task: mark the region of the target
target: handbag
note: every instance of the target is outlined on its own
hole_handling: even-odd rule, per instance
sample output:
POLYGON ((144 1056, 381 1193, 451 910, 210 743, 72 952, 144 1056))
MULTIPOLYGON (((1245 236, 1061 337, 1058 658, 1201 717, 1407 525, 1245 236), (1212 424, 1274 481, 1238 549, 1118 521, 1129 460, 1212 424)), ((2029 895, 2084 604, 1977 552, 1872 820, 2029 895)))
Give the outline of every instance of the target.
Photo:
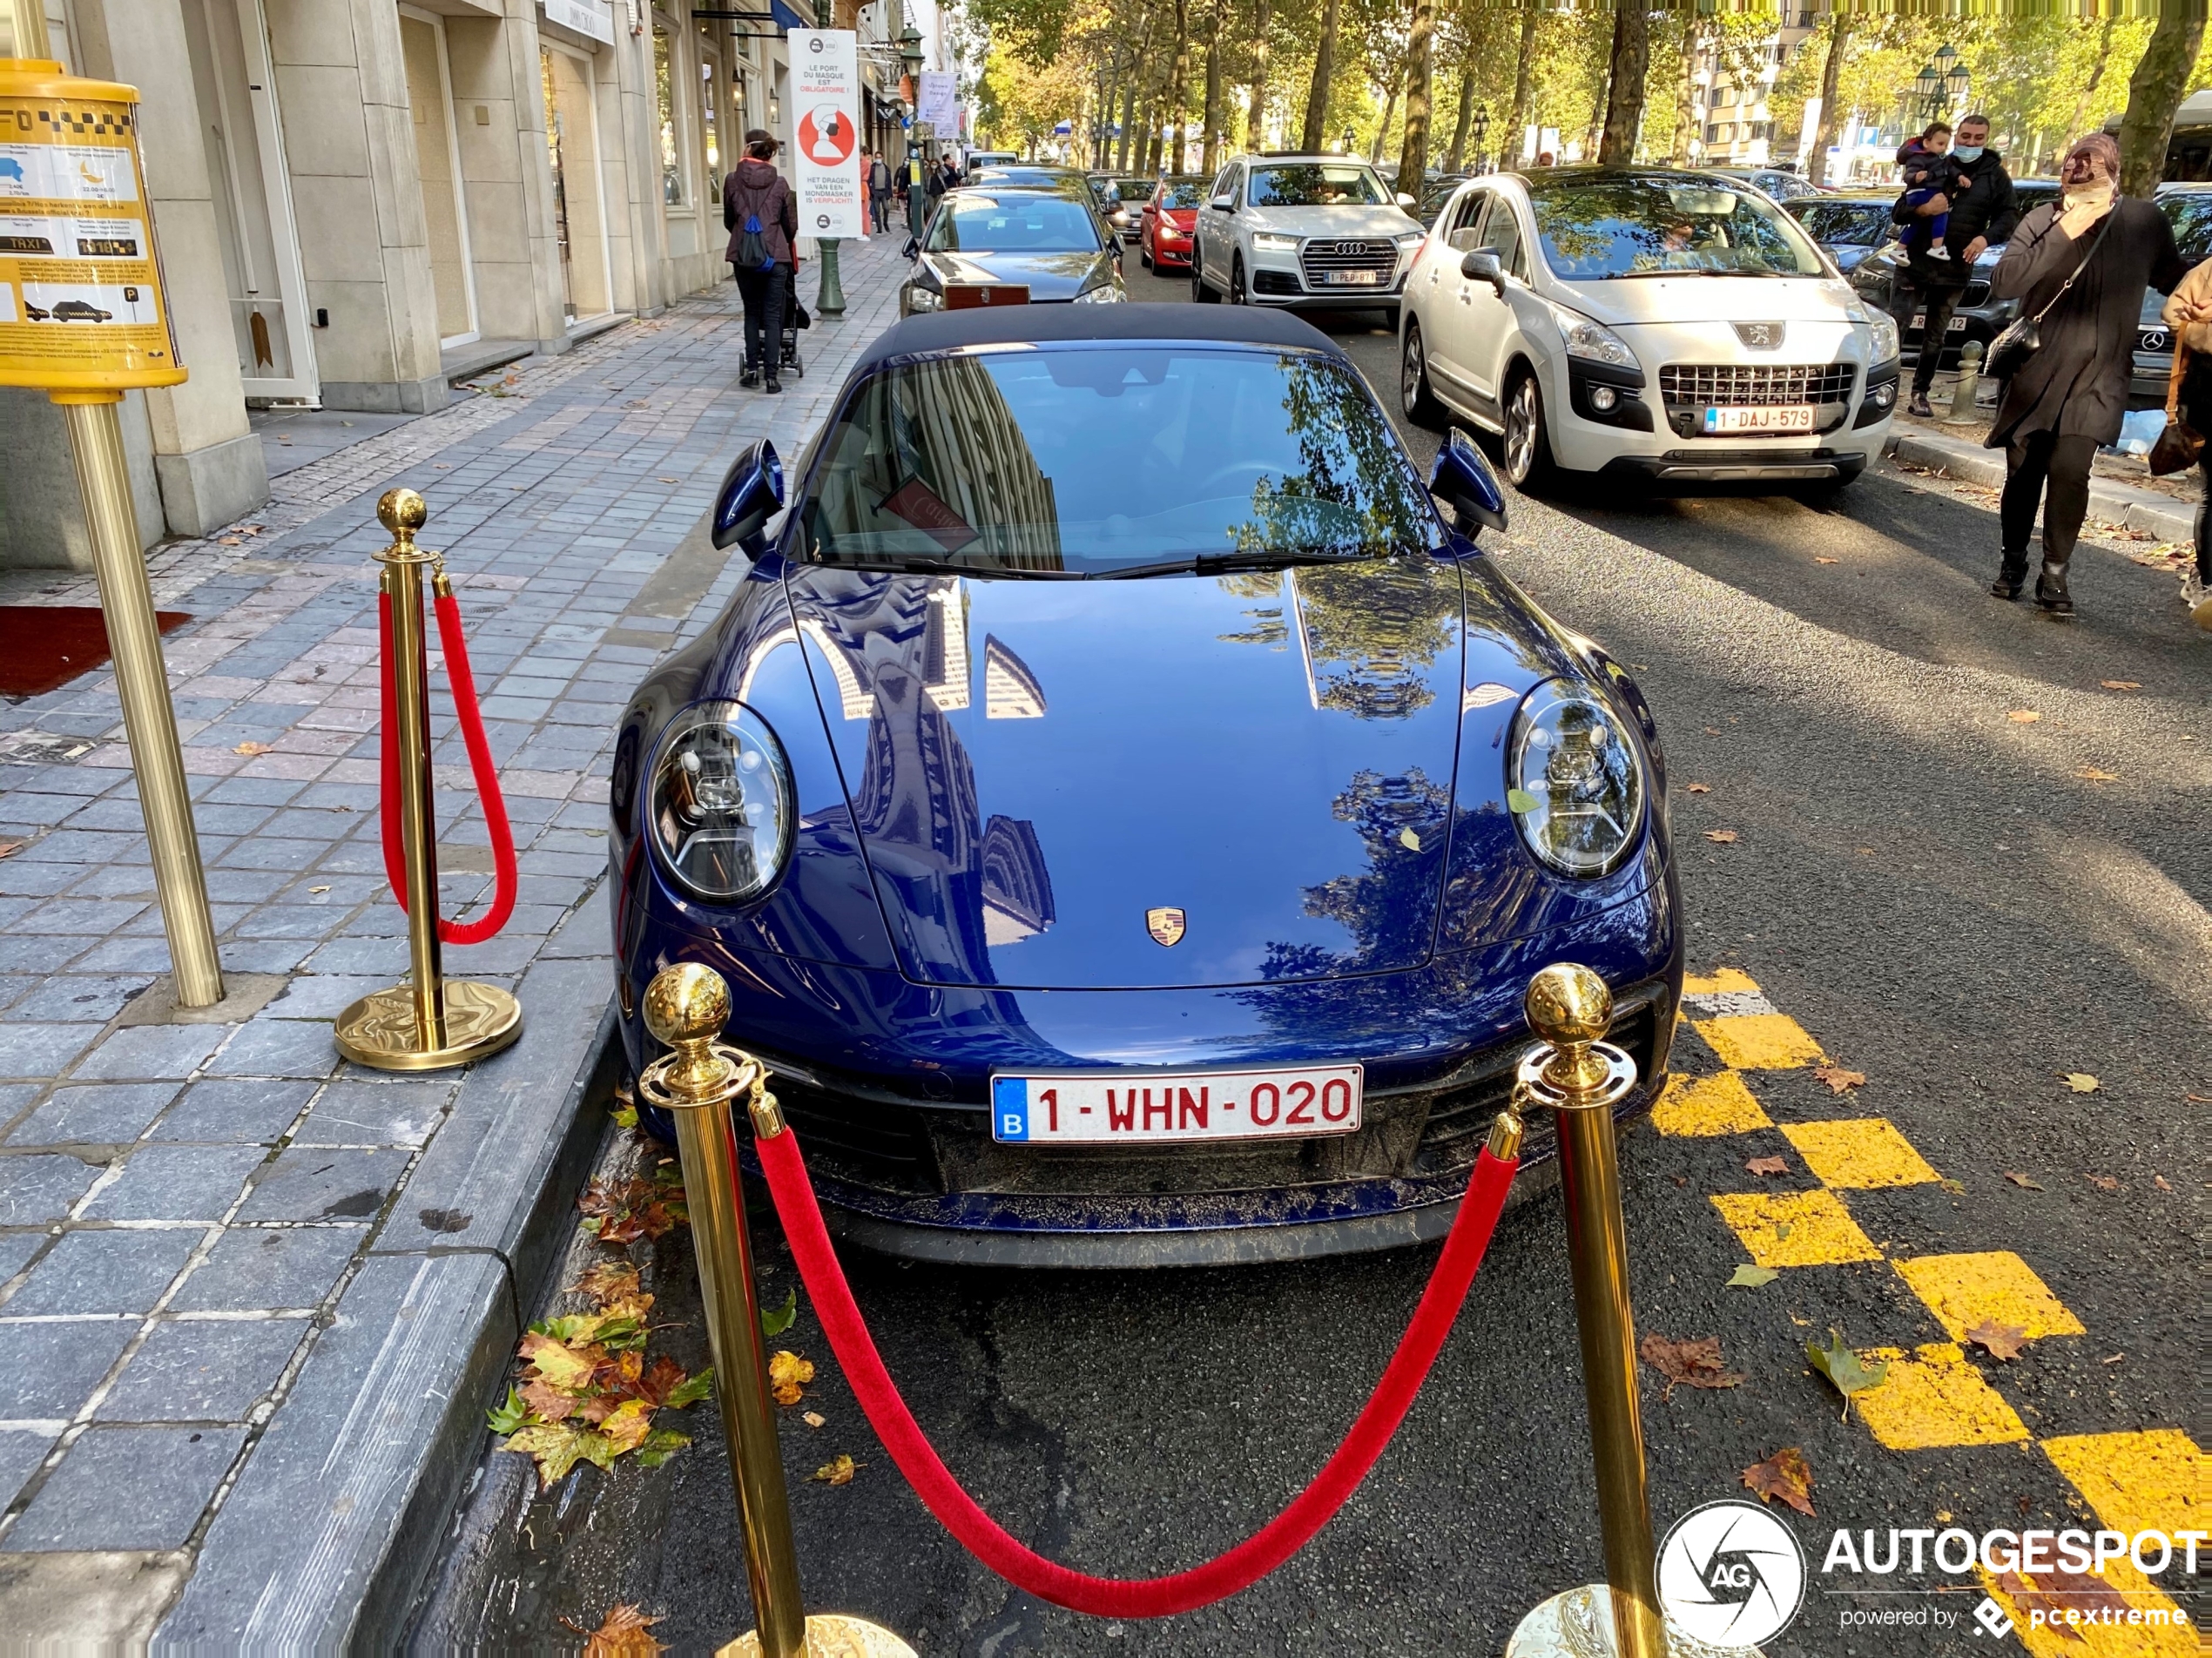
POLYGON ((2148 455, 2148 462, 2151 475, 2161 476, 2184 470, 2198 462, 2207 439, 2179 414, 2179 399, 2189 353, 2185 340, 2177 337, 2169 381, 2166 411, 2168 421, 2148 455))
POLYGON ((2107 226, 2116 213, 2117 204, 2102 218, 2087 251, 2052 300, 2032 317, 2023 316, 2016 319, 1993 338, 1985 358, 1985 373, 1997 379, 2008 379, 2018 373, 2040 348, 2040 324, 2059 304, 2094 254, 2107 226))

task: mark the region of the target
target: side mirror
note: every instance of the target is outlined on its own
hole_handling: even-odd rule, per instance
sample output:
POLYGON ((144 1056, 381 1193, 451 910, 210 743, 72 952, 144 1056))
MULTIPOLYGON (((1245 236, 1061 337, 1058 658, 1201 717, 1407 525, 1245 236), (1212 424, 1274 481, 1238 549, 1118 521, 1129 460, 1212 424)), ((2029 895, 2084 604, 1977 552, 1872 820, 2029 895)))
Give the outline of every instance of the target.
POLYGON ((1501 299, 1504 297, 1505 278, 1497 255, 1494 249, 1481 248, 1467 253, 1461 262, 1460 273, 1466 280, 1488 282, 1501 299))
POLYGON ((1232 198, 1228 196, 1213 198, 1210 205, 1214 210, 1227 212, 1232 211, 1232 198))
POLYGON ((1471 541, 1483 524, 1503 531, 1507 526, 1503 493, 1486 458, 1464 431, 1454 428, 1437 459, 1429 486, 1431 493, 1452 503, 1460 518, 1461 529, 1471 541))
POLYGON ((759 539, 768 519, 785 504, 785 479, 779 458, 772 442, 763 438, 741 451, 731 465, 718 490, 712 522, 711 543, 718 549, 742 543, 756 557, 759 552, 759 539))
POLYGON ((910 237, 902 249, 902 256, 908 260, 917 259, 920 251, 919 239, 910 237))
POLYGON ((1396 203, 1401 208, 1410 211, 1418 208, 1418 199, 1412 194, 1403 192, 1398 192, 1395 198, 1396 203))

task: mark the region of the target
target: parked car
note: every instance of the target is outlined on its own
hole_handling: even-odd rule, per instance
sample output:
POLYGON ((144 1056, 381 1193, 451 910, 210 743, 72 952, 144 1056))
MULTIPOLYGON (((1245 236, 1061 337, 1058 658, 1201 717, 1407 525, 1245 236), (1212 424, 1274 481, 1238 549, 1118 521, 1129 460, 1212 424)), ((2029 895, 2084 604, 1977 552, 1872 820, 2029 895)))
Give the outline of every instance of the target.
MULTIPOLYGON (((1991 300, 1990 284, 2005 245, 2000 243, 1987 248, 1975 263, 1950 323, 1938 366, 1954 366, 1968 340, 1979 340, 1986 347, 2011 319, 2013 308, 2008 302, 1991 300)), ((1916 309, 1905 315, 1898 273, 1905 266, 1904 246, 1892 237, 1847 270, 1847 279, 1869 304, 1878 305, 1898 320, 1905 356, 1908 363, 1918 361, 1925 315, 1916 309)), ((2060 190, 2055 179, 2014 179, 2015 199, 2022 216, 2036 206, 2057 199, 2060 190)))
POLYGON ((64 300, 56 304, 51 310, 51 320, 66 321, 78 320, 98 322, 112 320, 113 313, 85 301, 76 300, 64 300))
POLYGON ((1404 277, 1424 233, 1409 211, 1418 205, 1412 195, 1392 195, 1368 163, 1343 156, 1265 155, 1238 158, 1222 168, 1211 185, 1208 204, 1198 214, 1190 266, 1193 300, 1302 307, 1373 307, 1396 315, 1404 277))
POLYGON ((1655 480, 1847 483, 1880 453, 1898 391, 1898 334, 1892 319, 1843 291, 1805 231, 1762 192, 1711 173, 1649 168, 1569 167, 1485 178, 1465 184, 1424 246, 1407 282, 1400 325, 1401 401, 1409 418, 1434 423, 1447 412, 1501 435, 1505 470, 1516 484, 1539 487, 1568 473, 1655 480))
POLYGON ((1704 170, 1719 176, 1753 185, 1778 202, 1819 197, 1826 192, 1801 176, 1780 168, 1743 168, 1717 167, 1704 170))
POLYGON ((1109 214, 1109 220, 1127 244, 1138 244, 1143 234, 1143 210, 1154 192, 1157 180, 1152 178, 1120 175, 1094 174, 1094 178, 1103 180, 1114 193, 1117 214, 1109 214))
POLYGON ((1894 239, 1895 227, 1890 216, 1896 192, 1861 192, 1818 193, 1783 201, 1784 210, 1797 219, 1842 272, 1848 273, 1872 252, 1894 239))
MULTIPOLYGON (((621 1035, 632 1068, 654 1055, 641 1014, 654 974, 674 960, 713 966, 732 987, 727 1039, 761 1056, 834 1227, 859 1244, 939 1260, 1117 1267, 1281 1259, 1407 1244, 1446 1230, 1529 1034, 1521 999, 1537 967, 1573 960, 1604 976, 1642 1082, 1622 1111, 1643 1109, 1662 1079, 1682 985, 1683 933, 1665 805, 1666 764, 1650 707, 1622 666, 1542 613, 1475 546, 1504 517, 1501 488, 1468 439, 1448 442, 1426 487, 1360 374, 1335 343, 1295 316, 1157 307, 953 313, 905 320, 865 348, 801 468, 788 478, 765 440, 738 455, 713 510, 712 539, 750 560, 723 615, 646 677, 621 718, 610 778, 611 908, 621 1035)), ((1531 1116, 1523 1169, 1553 1155, 1552 1125, 1531 1116)))
MULTIPOLYGON (((2167 296, 2152 288, 2145 293, 2132 369, 2131 401, 2156 406, 2164 405, 2175 341, 2161 314, 2167 296)), ((2171 222, 2176 243, 2185 261, 2191 266, 2212 256, 2212 183, 2170 183, 2159 185, 2153 199, 2171 222)))
POLYGON ((936 204, 922 237, 907 244, 914 267, 900 293, 900 315, 944 309, 965 296, 947 290, 1024 286, 1028 303, 1123 301, 1127 298, 1121 273, 1121 247, 1082 192, 967 186, 948 192, 936 204))
POLYGON ((1433 227, 1444 206, 1456 192, 1460 185, 1474 175, 1463 172, 1440 175, 1427 180, 1419 195, 1418 204, 1413 212, 1421 223, 1433 227))
POLYGON ((1016 152, 1002 151, 974 151, 968 155, 966 164, 966 171, 971 180, 977 171, 986 168, 1016 165, 1021 159, 1016 152))
POLYGON ((972 185, 1001 185, 1018 187, 1049 187, 1078 192, 1095 203, 1100 199, 1100 193, 1093 189, 1089 176, 1079 170, 1048 165, 995 165, 972 169, 965 182, 972 185))
POLYGON ((1161 179, 1142 209, 1140 233, 1140 258, 1146 267, 1159 272, 1189 269, 1197 215, 1205 198, 1206 179, 1202 176, 1180 176, 1161 179))

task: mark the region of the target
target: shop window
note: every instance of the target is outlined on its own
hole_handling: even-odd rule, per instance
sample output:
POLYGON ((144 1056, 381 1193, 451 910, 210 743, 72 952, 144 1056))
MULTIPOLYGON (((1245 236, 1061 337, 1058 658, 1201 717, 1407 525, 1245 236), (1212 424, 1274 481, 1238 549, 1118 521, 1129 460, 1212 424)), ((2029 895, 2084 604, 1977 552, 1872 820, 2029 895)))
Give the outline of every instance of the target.
POLYGON ((677 83, 673 64, 673 40, 670 30, 657 24, 653 31, 655 78, 659 121, 659 142, 664 205, 674 208, 686 205, 686 182, 677 83))

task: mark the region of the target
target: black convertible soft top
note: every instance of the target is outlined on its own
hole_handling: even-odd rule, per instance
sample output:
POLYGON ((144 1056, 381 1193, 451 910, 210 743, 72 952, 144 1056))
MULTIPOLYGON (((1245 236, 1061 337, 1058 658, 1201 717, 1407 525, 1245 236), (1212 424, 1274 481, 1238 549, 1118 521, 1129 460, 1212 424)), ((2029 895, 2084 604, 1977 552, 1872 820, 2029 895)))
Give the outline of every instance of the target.
POLYGON ((1328 336, 1291 312, 1265 307, 1200 307, 1197 305, 1122 303, 1107 305, 1050 304, 999 307, 925 313, 900 321, 875 339, 852 367, 853 377, 866 375, 887 359, 980 344, 1036 343, 1093 340, 1167 341, 1190 340, 1313 350, 1343 357, 1341 348, 1328 336))

